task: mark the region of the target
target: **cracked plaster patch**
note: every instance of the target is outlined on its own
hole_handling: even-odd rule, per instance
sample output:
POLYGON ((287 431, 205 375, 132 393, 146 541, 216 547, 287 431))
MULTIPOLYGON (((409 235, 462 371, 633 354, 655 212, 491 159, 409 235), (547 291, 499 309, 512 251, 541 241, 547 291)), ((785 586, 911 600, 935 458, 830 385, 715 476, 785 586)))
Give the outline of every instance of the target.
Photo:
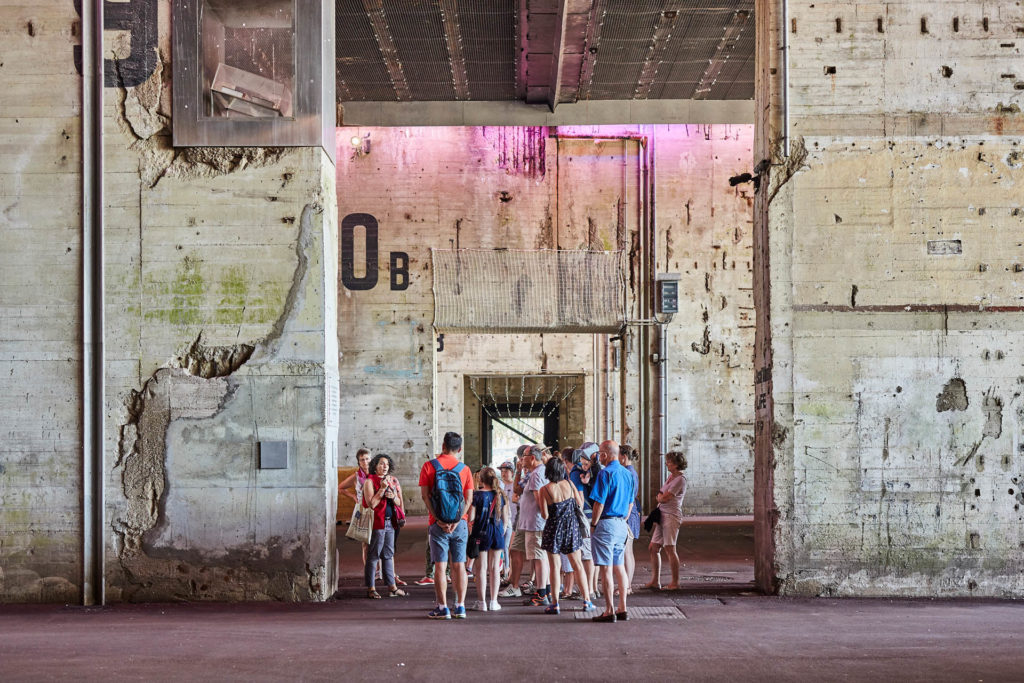
POLYGON ((302 307, 302 295, 309 268, 309 250, 313 247, 313 217, 323 211, 318 202, 304 206, 296 246, 297 265, 284 308, 267 335, 253 344, 206 346, 200 333, 168 367, 158 369, 139 391, 133 391, 127 401, 128 420, 121 426, 118 461, 125 501, 111 525, 118 539, 117 552, 124 575, 123 597, 134 600, 159 599, 172 595, 188 599, 308 599, 321 595, 325 567, 309 567, 305 553, 310 541, 287 540, 277 537, 227 550, 222 557, 208 558, 198 551, 176 552, 173 558, 154 557, 146 548, 145 537, 160 524, 166 487, 166 438, 171 423, 178 418, 202 419, 217 416, 232 401, 237 385, 231 377, 248 362, 262 362, 277 359, 281 342, 290 321, 302 307), (179 400, 182 393, 197 400, 179 400), (305 582, 296 582, 295 577, 305 577, 305 582), (213 558, 217 567, 208 567, 213 558))

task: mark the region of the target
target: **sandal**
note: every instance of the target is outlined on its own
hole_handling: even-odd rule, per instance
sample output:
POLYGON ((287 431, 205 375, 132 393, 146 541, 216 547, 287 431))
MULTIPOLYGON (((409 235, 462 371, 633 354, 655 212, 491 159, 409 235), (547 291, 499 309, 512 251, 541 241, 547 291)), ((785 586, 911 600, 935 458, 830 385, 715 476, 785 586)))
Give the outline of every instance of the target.
POLYGON ((408 596, 406 592, 400 588, 396 587, 390 588, 389 591, 388 596, 393 598, 394 597, 403 597, 408 596))
POLYGON ((381 599, 382 596, 374 589, 368 589, 367 598, 372 599, 381 599))
POLYGON ((395 580, 397 586, 406 586, 409 584, 403 580, 399 577, 397 576, 396 575, 395 580))

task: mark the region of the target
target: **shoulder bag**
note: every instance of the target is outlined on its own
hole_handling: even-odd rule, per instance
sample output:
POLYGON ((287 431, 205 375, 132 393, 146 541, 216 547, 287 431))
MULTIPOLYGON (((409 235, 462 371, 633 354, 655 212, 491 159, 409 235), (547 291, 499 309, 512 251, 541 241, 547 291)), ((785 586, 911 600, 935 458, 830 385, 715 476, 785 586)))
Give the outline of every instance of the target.
POLYGON ((580 532, 582 538, 589 538, 591 535, 591 530, 590 521, 586 516, 582 508, 574 497, 574 505, 576 518, 579 526, 580 532))

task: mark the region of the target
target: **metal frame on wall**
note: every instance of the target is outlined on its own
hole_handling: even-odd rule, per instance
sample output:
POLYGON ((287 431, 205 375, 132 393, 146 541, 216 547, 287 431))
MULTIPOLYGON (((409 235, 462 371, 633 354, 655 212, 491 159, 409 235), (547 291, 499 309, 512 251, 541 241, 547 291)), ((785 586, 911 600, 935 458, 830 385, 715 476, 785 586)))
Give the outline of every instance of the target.
MULTIPOLYGON (((172 10, 173 88, 173 145, 178 146, 322 146, 334 159, 335 85, 333 68, 334 52, 334 0, 289 0, 294 24, 293 53, 294 76, 287 109, 274 117, 205 116, 203 84, 204 78, 203 50, 200 44, 203 6, 215 0, 175 0, 172 10)), ((240 11, 257 11, 261 4, 245 0, 234 0, 240 11)), ((230 5, 232 0, 221 0, 215 4, 230 5)))

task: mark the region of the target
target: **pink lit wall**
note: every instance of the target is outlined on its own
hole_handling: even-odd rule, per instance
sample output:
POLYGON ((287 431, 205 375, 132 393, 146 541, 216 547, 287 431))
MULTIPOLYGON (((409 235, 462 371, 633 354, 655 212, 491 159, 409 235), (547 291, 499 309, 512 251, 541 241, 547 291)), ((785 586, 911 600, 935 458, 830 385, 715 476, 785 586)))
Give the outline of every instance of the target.
POLYGON ((729 187, 728 177, 750 170, 753 126, 658 125, 630 126, 407 128, 347 128, 338 130, 338 202, 341 225, 350 214, 370 214, 376 223, 377 278, 370 288, 363 227, 354 230, 353 248, 342 257, 339 309, 342 397, 339 457, 344 464, 361 444, 392 454, 408 484, 445 429, 464 430, 462 378, 467 373, 591 372, 593 343, 590 335, 448 335, 443 352, 435 353, 429 248, 631 249, 639 226, 639 144, 621 137, 645 137, 654 149, 658 270, 681 273, 682 309, 669 327, 669 446, 685 448, 691 459, 688 512, 749 512, 752 504, 752 350, 751 253, 752 187, 729 187), (397 271, 408 270, 407 288, 401 271, 391 278, 392 252, 409 256, 396 262, 397 271))

